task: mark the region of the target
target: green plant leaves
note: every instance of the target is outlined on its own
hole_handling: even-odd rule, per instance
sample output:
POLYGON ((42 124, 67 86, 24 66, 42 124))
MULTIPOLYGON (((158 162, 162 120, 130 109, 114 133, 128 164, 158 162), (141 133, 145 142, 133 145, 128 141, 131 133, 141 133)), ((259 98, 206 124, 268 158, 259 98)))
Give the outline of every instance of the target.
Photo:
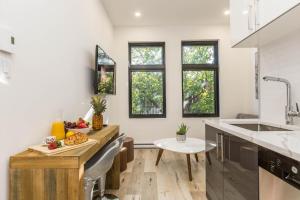
POLYGON ((163 112, 163 76, 162 72, 156 72, 140 71, 138 72, 132 72, 132 113, 135 114, 162 114, 163 112))

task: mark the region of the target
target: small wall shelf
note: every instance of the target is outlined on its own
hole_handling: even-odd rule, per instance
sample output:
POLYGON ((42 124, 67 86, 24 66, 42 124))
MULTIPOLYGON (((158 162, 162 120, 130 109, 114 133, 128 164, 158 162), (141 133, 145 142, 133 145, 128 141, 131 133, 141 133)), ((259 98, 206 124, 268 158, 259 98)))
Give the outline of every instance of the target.
POLYGON ((297 5, 283 14, 259 29, 238 43, 233 46, 233 48, 256 48, 265 45, 283 37, 295 31, 300 30, 300 4, 297 4, 297 5))

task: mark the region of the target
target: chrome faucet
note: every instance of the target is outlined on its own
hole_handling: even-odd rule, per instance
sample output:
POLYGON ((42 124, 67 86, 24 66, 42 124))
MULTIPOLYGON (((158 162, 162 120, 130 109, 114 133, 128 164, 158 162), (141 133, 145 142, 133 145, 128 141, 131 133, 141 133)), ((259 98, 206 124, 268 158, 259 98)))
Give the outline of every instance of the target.
POLYGON ((296 103, 296 111, 293 109, 291 95, 291 86, 290 82, 286 79, 275 77, 270 76, 266 76, 262 78, 264 79, 262 80, 267 81, 272 81, 285 83, 285 84, 287 88, 287 104, 285 108, 285 112, 286 124, 293 124, 294 122, 293 118, 296 117, 300 117, 299 106, 298 108, 298 103, 296 103))

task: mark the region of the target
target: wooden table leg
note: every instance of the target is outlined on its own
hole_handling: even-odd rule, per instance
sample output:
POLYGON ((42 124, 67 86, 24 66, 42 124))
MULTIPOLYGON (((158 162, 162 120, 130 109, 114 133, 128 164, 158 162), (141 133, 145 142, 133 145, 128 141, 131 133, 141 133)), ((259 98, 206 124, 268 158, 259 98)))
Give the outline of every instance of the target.
POLYGON ((192 179, 191 165, 190 154, 186 154, 187 158, 188 171, 189 175, 189 180, 192 181, 193 177, 192 179))
POLYGON ((195 157, 196 161, 199 162, 198 156, 196 152, 195 157))
POLYGON ((211 160, 209 152, 204 153, 206 154, 206 158, 210 166, 211 164, 211 160))
POLYGON ((113 164, 111 168, 107 173, 106 184, 106 189, 110 189, 115 190, 119 189, 120 185, 120 153, 115 156, 113 164))
MULTIPOLYGON (((115 157, 111 169, 107 172, 105 188, 108 189, 115 190, 119 189, 120 185, 120 153, 118 153, 115 157)), ((115 135, 111 140, 112 141, 118 137, 119 135, 119 133, 115 135)))
POLYGON ((158 165, 164 150, 163 149, 159 149, 159 150, 156 162, 156 167, 158 165))

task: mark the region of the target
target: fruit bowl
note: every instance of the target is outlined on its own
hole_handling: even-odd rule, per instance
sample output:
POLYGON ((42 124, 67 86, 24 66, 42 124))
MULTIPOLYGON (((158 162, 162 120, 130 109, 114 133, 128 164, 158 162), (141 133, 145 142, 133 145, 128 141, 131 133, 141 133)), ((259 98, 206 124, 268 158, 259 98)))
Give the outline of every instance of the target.
POLYGON ((91 129, 90 127, 86 128, 77 128, 71 129, 69 128, 66 130, 71 131, 75 133, 79 133, 77 132, 87 134, 88 133, 92 130, 91 129))
POLYGON ((81 118, 79 118, 76 122, 72 122, 64 121, 65 128, 69 131, 71 131, 75 133, 77 133, 77 132, 86 134, 90 132, 91 131, 90 124, 90 123, 86 121, 81 118))

